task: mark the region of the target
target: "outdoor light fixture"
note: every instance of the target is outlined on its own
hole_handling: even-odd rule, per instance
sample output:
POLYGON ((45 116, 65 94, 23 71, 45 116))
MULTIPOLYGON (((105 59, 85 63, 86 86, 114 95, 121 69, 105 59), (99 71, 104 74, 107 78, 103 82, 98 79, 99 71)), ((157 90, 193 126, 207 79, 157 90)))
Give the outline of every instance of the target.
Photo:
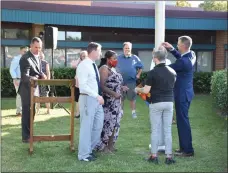
POLYGON ((42 31, 40 32, 39 33, 39 38, 42 39, 44 35, 44 32, 42 31))

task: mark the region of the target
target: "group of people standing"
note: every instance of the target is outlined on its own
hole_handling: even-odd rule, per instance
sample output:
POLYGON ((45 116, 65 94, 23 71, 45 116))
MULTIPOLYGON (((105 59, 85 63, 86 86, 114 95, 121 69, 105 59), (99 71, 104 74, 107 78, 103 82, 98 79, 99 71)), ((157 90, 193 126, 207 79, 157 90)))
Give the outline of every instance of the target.
POLYGON ((175 151, 175 155, 185 157, 189 157, 194 156, 194 151, 192 144, 191 130, 188 116, 188 112, 191 101, 194 95, 193 86, 193 67, 196 60, 194 52, 190 50, 192 45, 192 39, 187 36, 178 37, 178 51, 170 44, 166 42, 162 43, 158 50, 153 50, 153 60, 156 65, 153 70, 149 71, 146 79, 145 86, 141 88, 136 87, 136 79, 140 77, 143 66, 139 58, 135 55, 131 54, 132 44, 128 42, 123 44, 123 50, 124 54, 118 56, 115 52, 110 50, 105 53, 98 68, 95 63, 101 56, 101 45, 92 41, 87 48, 88 57, 83 60, 77 67, 76 76, 80 94, 79 100, 80 122, 80 128, 78 154, 78 159, 82 161, 93 161, 97 159, 93 151, 102 151, 110 153, 116 151, 115 144, 119 134, 120 126, 120 121, 123 115, 123 102, 125 97, 129 99, 132 110, 132 117, 136 119, 135 104, 136 93, 150 93, 151 96, 149 106, 150 117, 152 129, 151 136, 151 155, 147 161, 158 164, 158 157, 157 155, 161 137, 165 146, 166 164, 175 164, 172 152, 172 137, 171 128, 173 117, 173 108, 175 103, 179 141, 179 149, 175 151), (168 54, 167 50, 177 58, 175 63, 167 65, 166 60, 168 54))
MULTIPOLYGON (((152 54, 156 66, 148 74, 146 78, 145 86, 141 88, 136 87, 136 80, 139 79, 143 69, 143 65, 139 58, 131 52, 133 45, 129 42, 123 43, 123 54, 118 55, 112 50, 107 51, 101 61, 98 68, 95 61, 100 59, 102 46, 98 43, 93 42, 89 43, 87 50, 80 53, 80 62, 77 66, 75 80, 76 80, 75 91, 76 110, 75 114, 76 118, 80 118, 80 127, 78 153, 78 159, 82 161, 93 161, 97 158, 93 151, 102 151, 109 153, 116 151, 115 144, 118 138, 120 129, 120 122, 124 112, 123 105, 125 98, 129 99, 132 112, 132 118, 137 118, 136 109, 136 97, 137 93, 150 93, 149 111, 152 129, 151 136, 151 155, 148 160, 153 163, 158 164, 158 147, 161 142, 161 135, 165 146, 166 164, 171 164, 175 163, 172 152, 172 142, 171 127, 173 115, 173 101, 175 104, 177 125, 179 140, 179 148, 174 154, 185 157, 194 156, 194 150, 192 144, 191 130, 188 115, 189 106, 194 95, 193 88, 193 67, 196 60, 194 52, 190 50, 192 45, 192 39, 187 36, 178 37, 178 51, 170 44, 166 42, 162 43, 158 50, 154 50, 152 54), (175 63, 166 65, 167 51, 173 54, 177 59, 175 63)), ((30 126, 30 79, 50 79, 50 71, 47 61, 42 62, 45 56, 41 53, 42 46, 42 42, 40 38, 34 37, 31 42, 30 49, 26 47, 21 47, 21 56, 13 60, 10 71, 13 79, 16 90, 21 98, 22 103, 22 142, 29 142, 30 126), (12 69, 15 69, 15 74, 12 69), (14 64, 19 63, 19 65, 14 64)), ((39 86, 35 86, 35 95, 43 93, 44 97, 48 95, 48 89, 39 89, 39 86)), ((17 114, 21 113, 20 104, 18 104, 17 114)))

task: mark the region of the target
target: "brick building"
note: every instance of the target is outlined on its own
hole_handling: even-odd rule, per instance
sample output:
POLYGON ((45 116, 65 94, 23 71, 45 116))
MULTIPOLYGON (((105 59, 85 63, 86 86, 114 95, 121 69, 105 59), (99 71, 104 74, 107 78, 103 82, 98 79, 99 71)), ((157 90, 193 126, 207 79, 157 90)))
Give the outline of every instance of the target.
MULTIPOLYGON (((90 1, 46 1, 41 2, 35 1, 31 2, 25 1, 2 1, 1 38, 1 67, 9 67, 12 57, 19 53, 19 47, 23 45, 29 45, 30 41, 33 36, 38 36, 41 31, 44 31, 44 26, 53 26, 58 27, 58 46, 54 53, 54 67, 71 67, 73 62, 78 59, 78 53, 85 48, 90 41, 95 41, 101 43, 104 52, 110 48, 118 53, 122 53, 122 43, 130 40, 133 44, 133 53, 137 54, 143 62, 145 66, 145 71, 149 70, 151 59, 151 53, 154 47, 155 12, 153 4, 129 4, 113 5, 109 3, 90 1)), ((221 69, 228 67, 227 16, 227 12, 206 12, 201 9, 195 8, 177 8, 173 6, 167 6, 166 11, 166 29, 165 40, 176 46, 177 38, 182 35, 190 35, 193 39, 193 49, 197 55, 197 62, 195 66, 195 71, 201 71, 208 72, 221 69)), ((44 52, 47 60, 51 63, 51 49, 45 49, 44 52)), ((174 57, 169 54, 169 60, 174 61, 174 57)))

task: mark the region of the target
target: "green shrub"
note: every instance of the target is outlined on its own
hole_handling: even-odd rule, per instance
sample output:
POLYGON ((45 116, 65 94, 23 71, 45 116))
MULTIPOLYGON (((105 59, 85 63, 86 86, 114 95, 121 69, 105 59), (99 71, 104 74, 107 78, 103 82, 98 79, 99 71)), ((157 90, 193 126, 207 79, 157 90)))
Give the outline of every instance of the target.
POLYGON ((16 92, 13 84, 13 81, 10 74, 9 69, 10 68, 1 68, 1 96, 4 97, 12 97, 16 96, 16 92))
MULTIPOLYGON (((75 75, 75 69, 71 68, 58 68, 54 69, 54 75, 55 79, 74 79, 75 75)), ((56 86, 55 89, 56 87, 57 96, 70 96, 70 88, 65 86, 56 86)))
MULTIPOLYGON (((212 73, 208 73, 198 72, 194 74, 194 89, 196 93, 210 93, 210 85, 211 77, 212 73)), ((13 84, 12 79, 10 75, 9 70, 8 68, 2 68, 1 71, 1 91, 2 97, 15 97, 16 94, 15 91, 13 84)), ((75 69, 69 68, 56 68, 55 67, 54 72, 55 79, 73 79, 75 75, 75 69)), ((70 90, 68 87, 62 86, 56 86, 56 91, 58 96, 69 96, 70 94, 70 90)), ((145 78, 147 74, 146 72, 143 72, 139 81, 138 82, 138 83, 144 79, 146 79, 145 78)))
POLYGON ((210 93, 210 91, 211 87, 210 89, 211 80, 212 72, 195 72, 194 75, 193 80, 194 92, 197 93, 210 93))
MULTIPOLYGON (((196 93, 201 93, 208 94, 210 93, 210 89, 211 81, 212 72, 195 72, 193 77, 193 81, 194 91, 196 93)), ((145 72, 143 73, 142 74, 140 80, 137 82, 139 83, 145 79, 147 75, 145 72)))
MULTIPOLYGON (((10 68, 2 68, 1 71, 1 96, 4 97, 15 97, 16 95, 15 89, 14 88, 13 81, 10 74, 9 69, 10 68)), ((69 68, 58 68, 54 69, 54 75, 55 79, 73 79, 75 75, 75 69, 69 68)), ((56 87, 57 96, 69 96, 70 94, 70 90, 68 87, 64 86, 56 86, 55 89, 56 87)))
POLYGON ((215 71, 213 74, 211 81, 211 92, 213 99, 214 103, 219 110, 220 110, 222 114, 227 116, 228 114, 228 96, 227 79, 227 70, 221 70, 219 71, 215 71))

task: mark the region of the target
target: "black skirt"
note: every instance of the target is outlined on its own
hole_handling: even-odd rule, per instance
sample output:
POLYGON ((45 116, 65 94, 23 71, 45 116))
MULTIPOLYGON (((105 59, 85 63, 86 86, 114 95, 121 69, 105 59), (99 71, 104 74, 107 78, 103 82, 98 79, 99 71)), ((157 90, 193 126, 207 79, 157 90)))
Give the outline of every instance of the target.
POLYGON ((75 102, 78 102, 79 98, 80 92, 79 88, 75 87, 75 102))

